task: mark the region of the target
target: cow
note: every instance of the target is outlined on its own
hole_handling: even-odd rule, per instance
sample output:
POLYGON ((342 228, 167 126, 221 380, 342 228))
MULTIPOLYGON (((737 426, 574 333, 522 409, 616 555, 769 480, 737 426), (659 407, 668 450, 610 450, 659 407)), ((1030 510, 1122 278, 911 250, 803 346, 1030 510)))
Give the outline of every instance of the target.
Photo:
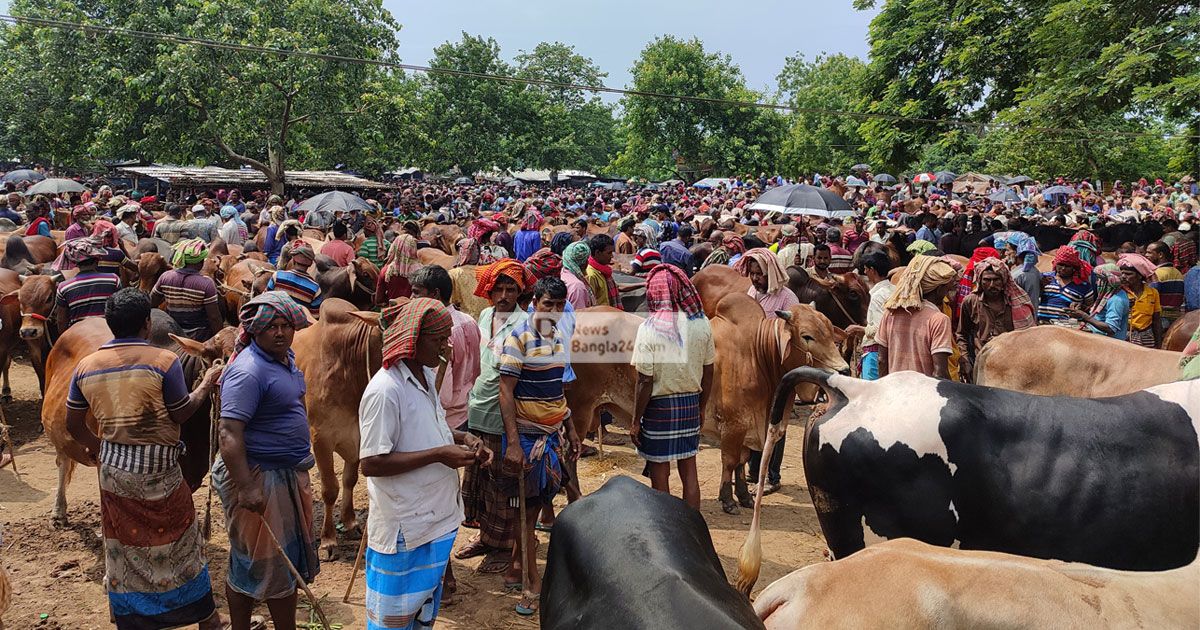
POLYGON ((810 565, 773 582, 754 600, 754 609, 768 630, 799 630, 804 628, 855 627, 868 628, 999 627, 1012 628, 1089 627, 1200 628, 1200 563, 1194 561, 1186 567, 1159 572, 1116 571, 1082 564, 1022 557, 992 552, 960 550, 932 546, 912 539, 898 539, 875 545, 836 562, 810 565))
POLYGON ((332 559, 336 550, 336 524, 340 522, 346 532, 357 531, 353 492, 358 477, 359 443, 358 407, 367 383, 381 365, 382 339, 377 314, 355 310, 354 305, 342 299, 331 298, 323 301, 316 323, 296 333, 292 346, 297 367, 304 373, 306 386, 305 399, 312 439, 313 450, 320 476, 324 516, 319 550, 325 559, 332 559), (340 492, 333 457, 335 451, 345 462, 340 486, 344 492, 340 519, 334 520, 334 509, 340 492))
MULTIPOLYGON (((3 378, 3 387, 0 391, 0 402, 7 403, 12 401, 9 374, 12 356, 20 340, 19 331, 21 320, 21 311, 19 301, 14 299, 0 300, 0 374, 3 378)), ((19 291, 21 284, 20 277, 16 272, 6 269, 0 269, 0 295, 6 295, 19 291)))
POLYGON ((1180 352, 1184 349, 1200 324, 1200 309, 1186 313, 1172 324, 1164 334, 1163 341, 1163 350, 1180 352))
MULTIPOLYGON (((87 318, 75 324, 58 339, 46 360, 46 382, 41 413, 42 423, 46 434, 55 449, 58 472, 58 483, 52 517, 54 524, 67 525, 66 488, 69 484, 76 463, 92 466, 83 447, 70 436, 66 426, 66 398, 78 362, 114 337, 102 318, 87 318)), ((154 346, 171 350, 180 356, 185 378, 189 385, 193 385, 215 358, 226 356, 232 348, 235 330, 227 327, 207 342, 201 343, 179 337, 182 331, 170 316, 154 308, 151 312, 152 326, 149 341, 154 346)), ((200 486, 208 469, 211 403, 205 402, 188 421, 182 424, 180 438, 187 450, 179 460, 184 479, 193 492, 200 486)), ((96 431, 96 419, 89 412, 86 423, 91 430, 96 431)))
POLYGON ((440 250, 451 257, 457 255, 457 244, 464 236, 461 226, 451 224, 430 224, 422 227, 420 240, 428 242, 432 248, 440 250))
MULTIPOLYGON (((844 558, 882 539, 909 537, 931 544, 1078 562, 1121 570, 1160 571, 1181 567, 1195 560, 1200 541, 1200 381, 1176 382, 1112 398, 1045 397, 936 379, 914 372, 897 372, 876 381, 864 381, 802 367, 785 375, 773 401, 768 444, 772 443, 794 386, 805 382, 819 385, 829 397, 829 411, 808 423, 803 454, 804 471, 821 528, 834 558, 844 558)), ((757 576, 760 560, 757 510, 739 566, 738 585, 747 593, 757 576)))
POLYGON ((664 628, 694 628, 740 630, 763 627, 746 599, 730 587, 702 515, 679 499, 649 488, 626 476, 616 476, 594 493, 564 509, 555 522, 547 554, 544 584, 539 601, 542 630, 605 630, 618 627, 633 630, 656 630, 664 628), (630 563, 631 554, 638 560, 630 563))
POLYGON ((736 293, 747 293, 751 285, 750 279, 726 265, 711 265, 701 270, 691 279, 700 297, 706 315, 710 318, 715 317, 717 305, 724 296, 736 293))
POLYGON ((1090 398, 1126 394, 1180 379, 1179 353, 1145 348, 1104 336, 1057 326, 1039 326, 1002 334, 989 342, 977 357, 973 381, 977 384, 1045 396, 1076 396, 1090 398))
POLYGON ((160 254, 156 252, 146 252, 140 254, 136 259, 138 270, 138 288, 148 294, 152 291, 159 278, 171 268, 166 259, 160 254))
POLYGON ((353 260, 349 266, 339 267, 329 257, 317 254, 315 264, 317 271, 314 278, 318 284, 325 299, 337 298, 349 301, 361 309, 371 309, 375 302, 375 294, 379 272, 378 268, 365 258, 359 257, 353 260))
POLYGON ((810 303, 836 326, 844 328, 853 325, 865 325, 867 308, 870 300, 869 291, 861 277, 852 271, 839 275, 834 275, 830 281, 821 280, 807 270, 794 266, 788 266, 787 271, 789 279, 788 285, 802 303, 810 303))
POLYGON ((417 252, 417 259, 423 265, 436 265, 448 270, 453 269, 456 257, 447 253, 435 247, 420 248, 417 252))
POLYGON ((224 273, 224 277, 217 287, 219 297, 223 300, 224 310, 228 319, 236 321, 241 307, 251 296, 256 295, 264 291, 267 283, 271 277, 275 267, 269 263, 254 259, 246 258, 236 262, 224 273))
POLYGON ((50 342, 51 326, 50 317, 55 304, 55 296, 57 281, 55 277, 43 275, 24 276, 18 291, 6 293, 0 300, 0 305, 15 303, 19 305, 21 321, 20 320, 19 337, 24 340, 28 346, 30 362, 38 377, 40 390, 44 392, 46 388, 46 358, 50 350, 50 342))
POLYGON ((15 233, 9 235, 3 243, 4 247, 0 252, 0 267, 10 269, 24 274, 36 272, 34 266, 54 261, 58 254, 58 247, 53 238, 42 236, 27 236, 23 237, 15 233))

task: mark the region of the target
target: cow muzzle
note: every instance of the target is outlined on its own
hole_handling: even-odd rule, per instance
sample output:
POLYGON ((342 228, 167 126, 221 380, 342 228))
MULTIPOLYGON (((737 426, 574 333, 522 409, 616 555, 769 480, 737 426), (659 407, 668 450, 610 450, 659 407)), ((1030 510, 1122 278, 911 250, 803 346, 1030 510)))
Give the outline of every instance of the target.
POLYGON ((23 319, 19 334, 22 339, 36 339, 42 337, 45 333, 45 327, 46 317, 38 314, 27 313, 22 315, 23 319))

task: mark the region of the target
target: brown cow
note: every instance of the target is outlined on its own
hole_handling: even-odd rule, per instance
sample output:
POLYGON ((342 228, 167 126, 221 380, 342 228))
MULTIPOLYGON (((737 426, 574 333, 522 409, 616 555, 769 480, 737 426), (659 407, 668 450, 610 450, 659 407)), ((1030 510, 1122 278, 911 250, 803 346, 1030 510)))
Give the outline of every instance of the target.
POLYGON ((457 243, 465 236, 462 228, 454 224, 428 224, 422 228, 420 240, 426 241, 434 248, 438 249, 451 256, 457 256, 457 243))
POLYGON ((322 255, 317 255, 317 272, 314 278, 320 287, 323 299, 337 298, 349 301, 361 309, 369 309, 374 306, 376 289, 379 273, 378 268, 365 258, 359 257, 353 260, 350 266, 340 267, 333 265, 332 260, 322 255))
POLYGON ((1200 324, 1200 310, 1187 312, 1172 324, 1164 334, 1163 341, 1163 350, 1182 352, 1200 324))
POLYGON ((866 312, 869 305, 869 291, 862 279, 857 273, 851 272, 832 276, 832 280, 821 280, 807 270, 792 266, 787 269, 789 280, 789 286, 797 296, 801 303, 811 303, 836 326, 845 327, 856 325, 866 325, 866 312))
POLYGON ((751 281, 728 265, 710 265, 697 273, 692 279, 700 298, 706 315, 710 318, 715 317, 717 305, 723 297, 736 293, 746 294, 751 286, 751 281))
POLYGON ((0 306, 15 303, 19 305, 20 319, 19 337, 26 341, 30 355, 30 361, 38 377, 40 389, 44 392, 46 385, 45 361, 50 349, 50 331, 48 325, 54 307, 57 282, 55 277, 42 275, 23 276, 20 288, 16 291, 5 294, 0 300, 0 306))
MULTIPOLYGON (((3 378, 3 387, 0 391, 0 402, 6 403, 11 402, 11 392, 9 376, 12 354, 20 340, 19 331, 21 320, 21 312, 19 300, 0 301, 0 372, 3 378)), ((0 269, 0 295, 6 295, 18 291, 21 286, 20 278, 16 272, 6 269, 0 269)))
POLYGON ((149 295, 160 277, 171 268, 167 261, 163 256, 156 252, 147 252, 139 255, 137 259, 138 273, 138 288, 149 295))
POLYGON ((54 261, 58 254, 58 246, 52 238, 41 236, 23 236, 13 233, 0 243, 0 267, 10 269, 22 274, 35 273, 33 266, 54 261))
POLYGON ((218 294, 223 302, 226 316, 232 323, 236 323, 241 306, 252 296, 263 292, 275 268, 269 263, 254 259, 247 258, 236 262, 225 273, 222 282, 218 283, 218 294))
MULTIPOLYGON (((75 464, 94 465, 87 460, 85 449, 70 436, 66 426, 66 397, 78 362, 114 337, 102 318, 89 318, 76 323, 57 340, 46 361, 46 382, 41 414, 43 427, 56 452, 58 483, 52 516, 54 524, 67 524, 66 487, 70 482, 75 464)), ((176 323, 163 311, 154 308, 151 312, 152 326, 149 342, 155 346, 171 350, 179 355, 187 382, 192 385, 214 358, 226 356, 231 351, 236 330, 228 327, 204 344, 176 336, 181 331, 176 323)), ((184 478, 192 492, 200 486, 208 468, 210 424, 210 403, 206 402, 181 428, 181 439, 187 447, 180 463, 184 478)), ((96 421, 89 412, 86 425, 96 431, 96 421)))
POLYGON ((1179 353, 1145 348, 1104 336, 1052 325, 1046 325, 1006 333, 992 340, 978 356, 973 380, 977 384, 1048 396, 1068 396, 1094 398, 1123 395, 1180 379, 1179 353))
POLYGON ((421 248, 417 252, 417 259, 423 265, 436 265, 450 271, 454 266, 456 256, 448 254, 436 247, 421 248))
POLYGON ((340 486, 344 492, 339 521, 347 533, 357 529, 353 490, 358 478, 359 442, 358 407, 367 383, 381 365, 382 336, 379 329, 377 313, 355 311, 354 304, 332 297, 322 302, 318 322, 296 333, 292 346, 297 366, 305 375, 306 388, 305 399, 315 459, 320 475, 324 516, 320 547, 324 559, 331 559, 336 551, 336 535, 334 509, 339 493, 333 458, 335 451, 345 462, 340 486))
POLYGON ((1194 561, 1186 567, 1158 572, 1121 571, 1068 562, 1030 558, 994 552, 936 547, 911 539, 898 539, 874 545, 836 562, 814 564, 780 578, 761 592, 752 605, 768 630, 798 630, 804 628, 852 627, 925 628, 948 626, 970 628, 999 627, 1028 628, 1068 627, 1193 628, 1200 625, 1200 562, 1194 561))
POLYGON ((491 305, 487 298, 480 298, 474 294, 477 285, 475 273, 476 266, 470 265, 465 265, 450 269, 449 273, 453 284, 451 303, 461 311, 469 315, 474 319, 478 320, 482 311, 491 305))

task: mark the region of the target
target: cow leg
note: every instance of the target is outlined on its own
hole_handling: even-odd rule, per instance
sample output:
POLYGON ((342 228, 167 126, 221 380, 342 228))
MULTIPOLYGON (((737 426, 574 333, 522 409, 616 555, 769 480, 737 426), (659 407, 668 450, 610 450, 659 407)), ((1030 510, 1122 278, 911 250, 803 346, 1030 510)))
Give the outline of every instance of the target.
POLYGON ((340 521, 343 527, 343 534, 353 537, 355 533, 361 535, 357 523, 353 492, 359 476, 359 461, 357 442, 354 446, 346 445, 338 451, 344 462, 341 484, 342 494, 342 503, 340 513, 340 521))
POLYGON ((58 527, 67 527, 68 523, 66 498, 66 489, 69 484, 75 464, 74 460, 66 456, 59 454, 56 459, 58 474, 58 482, 56 490, 56 497, 52 515, 52 524, 58 527))
POLYGON ((6 351, 0 359, 0 372, 2 372, 3 386, 0 392, 0 401, 7 404, 12 402, 10 382, 11 353, 6 351))
POLYGON ((321 480, 321 489, 324 517, 319 548, 321 559, 325 561, 332 560, 336 555, 337 535, 334 517, 334 509, 339 493, 338 483, 334 466, 332 446, 324 439, 318 438, 313 441, 314 455, 321 480))
MULTIPOLYGON (((721 448, 722 470, 721 483, 719 497, 723 511, 729 514, 739 514, 738 504, 734 501, 734 478, 735 470, 740 467, 744 438, 744 432, 738 432, 734 434, 723 432, 721 437, 720 450, 721 448)), ((745 480, 742 476, 742 491, 745 491, 745 480)))
MULTIPOLYGON (((734 492, 741 507, 750 508, 754 508, 754 499, 748 488, 745 472, 745 466, 739 462, 734 469, 734 492)), ((748 449, 743 449, 746 456, 738 459, 744 460, 748 459, 748 449)), ((760 478, 760 482, 765 481, 760 478)))

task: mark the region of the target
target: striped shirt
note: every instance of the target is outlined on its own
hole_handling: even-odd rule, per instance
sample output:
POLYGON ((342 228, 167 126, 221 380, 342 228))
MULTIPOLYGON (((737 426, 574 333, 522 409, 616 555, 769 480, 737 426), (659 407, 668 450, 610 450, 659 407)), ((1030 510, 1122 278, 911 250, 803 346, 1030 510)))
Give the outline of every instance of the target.
POLYGON ((172 352, 151 346, 143 339, 114 339, 80 361, 72 378, 66 407, 77 410, 91 410, 98 423, 98 434, 101 440, 120 444, 176 446, 180 437, 179 425, 172 421, 169 414, 187 405, 189 394, 180 362, 172 352))
POLYGON ((1091 283, 1073 283, 1062 286, 1054 272, 1046 272, 1042 277, 1050 281, 1041 288, 1041 302, 1037 315, 1039 322, 1044 322, 1067 318, 1066 309, 1071 308, 1077 308, 1085 310, 1095 299, 1095 293, 1091 283))
POLYGON ((518 420, 555 430, 569 414, 563 391, 562 381, 565 368, 565 344, 561 330, 555 327, 549 337, 544 337, 538 333, 531 318, 521 323, 506 339, 500 361, 499 371, 501 376, 517 377, 514 395, 518 420))
POLYGON ((217 293, 214 281, 195 270, 184 269, 166 271, 156 283, 151 293, 152 299, 162 297, 164 310, 185 330, 209 327, 205 305, 217 303, 217 293))
POLYGON ((299 271, 277 270, 268 282, 267 290, 280 290, 285 292, 296 302, 310 311, 315 317, 318 313, 320 305, 323 300, 320 288, 316 281, 305 273, 299 271))
POLYGON ((105 247, 107 254, 97 262, 97 270, 101 272, 119 275, 122 264, 128 259, 125 253, 122 249, 105 247))
POLYGON ((359 247, 357 251, 357 256, 367 259, 381 269, 385 261, 380 256, 379 250, 380 250, 378 237, 371 236, 364 239, 363 243, 359 247))
POLYGON ((1149 284, 1158 291, 1164 321, 1164 328, 1169 327, 1170 323, 1182 316, 1183 312, 1185 288, 1184 277, 1180 271, 1168 262, 1158 266, 1156 270, 1156 280, 1149 284))
POLYGON ((68 310, 69 326, 89 317, 104 317, 106 300, 119 289, 120 281, 115 274, 98 272, 80 273, 74 278, 57 286, 55 299, 57 306, 68 310))

